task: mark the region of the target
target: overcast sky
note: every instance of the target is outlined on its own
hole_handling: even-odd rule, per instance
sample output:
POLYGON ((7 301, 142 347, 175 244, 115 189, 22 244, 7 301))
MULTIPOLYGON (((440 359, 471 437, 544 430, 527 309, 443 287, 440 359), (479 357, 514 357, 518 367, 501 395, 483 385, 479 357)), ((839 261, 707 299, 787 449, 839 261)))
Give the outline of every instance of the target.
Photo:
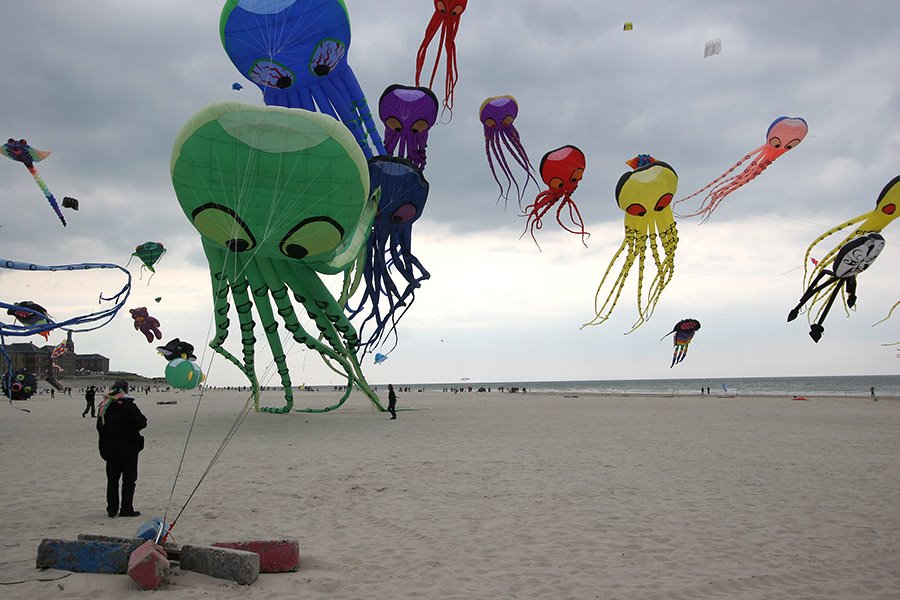
MULTIPOLYGON (((848 319, 838 305, 831 311, 821 343, 812 343, 805 316, 789 324, 785 318, 802 293, 802 257, 809 243, 828 228, 873 208, 878 193, 900 170, 900 101, 897 78, 899 4, 896 0, 776 2, 717 1, 606 3, 584 0, 472 0, 462 17, 457 40, 459 77, 453 119, 430 132, 426 173, 432 187, 424 215, 414 228, 413 251, 431 273, 400 325, 400 343, 382 366, 364 365, 371 383, 540 380, 879 374, 898 373, 897 349, 881 345, 900 340, 900 316, 873 328, 899 298, 900 225, 882 232, 889 243, 872 268, 859 277, 858 308, 848 319), (623 215, 614 202, 614 188, 628 158, 646 152, 672 165, 679 175, 679 197, 702 187, 764 141, 766 128, 779 115, 804 117, 810 125, 807 140, 724 201, 707 224, 680 219, 675 275, 650 322, 625 336, 636 316, 634 272, 611 319, 603 325, 579 330, 593 315, 593 294, 623 236, 623 215), (515 203, 504 209, 487 165, 478 108, 486 97, 512 93, 520 103, 518 130, 535 166, 546 151, 568 144, 580 147, 588 158, 584 178, 574 196, 591 236, 586 247, 550 219, 539 234, 542 253, 526 235, 515 203), (686 316, 702 321, 686 361, 670 370, 671 340, 658 340, 686 316), (703 59, 704 43, 721 38, 722 54, 703 59)), ((63 229, 25 169, 9 160, 0 163, 0 257, 46 264, 88 261, 125 264, 137 243, 160 240, 169 249, 150 282, 133 261, 134 285, 127 307, 145 306, 161 321, 164 338, 189 339, 201 354, 211 336, 211 292, 199 235, 184 217, 172 189, 168 167, 173 143, 183 124, 206 103, 226 98, 261 105, 261 92, 234 69, 219 41, 220 1, 39 0, 2 3, 0 131, 54 154, 36 166, 57 198, 77 196, 82 209, 64 212, 70 225, 63 229)), ((416 52, 433 9, 431 0, 347 0, 353 33, 348 59, 372 106, 390 83, 413 84, 416 52)), ((123 279, 116 273, 44 275, 0 271, 0 298, 6 301, 34 300, 59 320, 96 309, 97 294, 119 291, 123 279)), ((74 337, 79 351, 108 355, 113 368, 161 376, 165 362, 134 328, 125 310, 109 327, 74 337)), ((289 361, 294 383, 340 383, 315 354, 289 342, 289 361)), ((212 385, 242 384, 242 374, 206 349, 202 357, 212 385)), ((261 381, 274 386, 269 349, 259 342, 261 381)))

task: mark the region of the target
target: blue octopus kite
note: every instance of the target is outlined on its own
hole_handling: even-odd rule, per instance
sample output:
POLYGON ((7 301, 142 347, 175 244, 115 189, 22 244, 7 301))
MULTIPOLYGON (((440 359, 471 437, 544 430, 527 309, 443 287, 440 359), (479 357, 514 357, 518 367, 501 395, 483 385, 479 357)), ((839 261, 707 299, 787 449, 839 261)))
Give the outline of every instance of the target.
POLYGON ((223 8, 220 23, 221 40, 227 54, 239 71, 261 89, 266 104, 326 113, 343 122, 354 136, 368 159, 377 154, 387 154, 363 92, 346 58, 351 38, 349 16, 343 0, 228 0, 223 8))
POLYGON ((416 289, 431 276, 412 252, 412 226, 421 215, 428 195, 429 186, 420 169, 404 158, 379 156, 369 160, 370 190, 380 189, 379 205, 367 246, 359 261, 365 263, 356 270, 356 279, 349 285, 349 274, 345 279, 345 298, 349 298, 359 285, 360 270, 365 282, 364 292, 355 309, 347 304, 348 315, 352 318, 362 314, 363 319, 359 327, 361 341, 360 348, 365 352, 373 349, 383 341, 386 334, 393 334, 395 348, 397 343, 396 325, 412 304, 416 289), (366 337, 365 332, 370 324, 375 326, 366 337), (393 268, 400 277, 391 274, 393 268), (387 310, 382 312, 384 302, 387 310))

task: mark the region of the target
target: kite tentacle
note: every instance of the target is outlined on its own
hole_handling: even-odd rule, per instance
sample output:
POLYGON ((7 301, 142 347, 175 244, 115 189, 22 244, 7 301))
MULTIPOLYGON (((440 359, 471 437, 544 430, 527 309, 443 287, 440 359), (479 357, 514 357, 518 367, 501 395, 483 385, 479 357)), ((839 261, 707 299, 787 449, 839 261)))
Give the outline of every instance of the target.
POLYGON ((594 304, 596 316, 590 321, 582 325, 582 329, 587 326, 600 324, 608 320, 620 296, 635 256, 636 236, 632 236, 627 228, 625 238, 610 262, 595 292, 594 304), (612 285, 609 293, 601 307, 599 303, 604 284, 618 260, 627 247, 627 251, 625 259, 615 281, 612 285))
POLYGON ((260 410, 264 411, 283 414, 289 412, 293 406, 293 392, 291 379, 282 342, 277 331, 278 325, 273 312, 269 296, 269 287, 264 277, 257 268, 255 262, 247 261, 244 267, 255 307, 271 350, 278 374, 284 391, 285 405, 280 409, 265 407, 260 410))

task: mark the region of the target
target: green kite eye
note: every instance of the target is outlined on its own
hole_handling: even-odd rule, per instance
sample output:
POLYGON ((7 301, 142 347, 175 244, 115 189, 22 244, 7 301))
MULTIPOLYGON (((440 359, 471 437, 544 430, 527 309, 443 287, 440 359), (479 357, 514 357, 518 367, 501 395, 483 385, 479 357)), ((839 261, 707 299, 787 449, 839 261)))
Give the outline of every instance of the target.
POLYGON ((344 235, 344 229, 335 221, 328 217, 322 216, 306 219, 293 228, 282 240, 279 247, 282 253, 289 258, 302 259, 308 256, 312 256, 333 250, 341 243, 344 235))
POLYGON ((192 223, 201 235, 236 252, 242 252, 252 249, 257 245, 254 237, 245 223, 234 211, 226 207, 213 203, 207 203, 196 208, 191 215, 192 223))

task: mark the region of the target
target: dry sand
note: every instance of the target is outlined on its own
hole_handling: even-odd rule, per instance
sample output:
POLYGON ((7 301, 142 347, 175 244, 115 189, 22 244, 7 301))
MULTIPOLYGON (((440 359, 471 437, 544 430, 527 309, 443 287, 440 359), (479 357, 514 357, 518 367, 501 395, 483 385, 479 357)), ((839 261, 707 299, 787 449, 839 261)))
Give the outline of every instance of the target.
MULTIPOLYGON (((211 543, 219 540, 292 537, 300 540, 302 563, 299 573, 263 575, 250 587, 178 570, 157 598, 449 599, 564 598, 673 599, 897 599, 900 592, 900 401, 814 397, 805 403, 783 398, 636 397, 412 392, 400 395, 400 406, 419 406, 391 421, 356 395, 340 410, 326 414, 250 414, 176 525, 173 535, 178 543, 211 543)), ((166 394, 135 395, 149 421, 135 500, 142 517, 109 519, 105 513, 103 464, 97 453, 94 422, 80 416, 84 403, 79 395, 36 398, 26 403, 30 415, 6 406, 0 424, 0 524, 0 578, 4 582, 63 576, 65 572, 34 569, 35 552, 42 537, 75 538, 80 532, 131 536, 141 522, 164 511, 197 397, 181 392, 176 405, 157 405, 166 394)), ((212 391, 205 395, 175 495, 175 513, 208 463, 244 401, 239 393, 212 391)), ((145 597, 125 575, 73 574, 57 581, 0 585, 0 598, 90 598, 98 600, 145 597)), ((334 393, 300 393, 298 405, 324 406, 333 401, 334 393)), ((270 393, 267 404, 278 405, 277 394, 270 393)))

